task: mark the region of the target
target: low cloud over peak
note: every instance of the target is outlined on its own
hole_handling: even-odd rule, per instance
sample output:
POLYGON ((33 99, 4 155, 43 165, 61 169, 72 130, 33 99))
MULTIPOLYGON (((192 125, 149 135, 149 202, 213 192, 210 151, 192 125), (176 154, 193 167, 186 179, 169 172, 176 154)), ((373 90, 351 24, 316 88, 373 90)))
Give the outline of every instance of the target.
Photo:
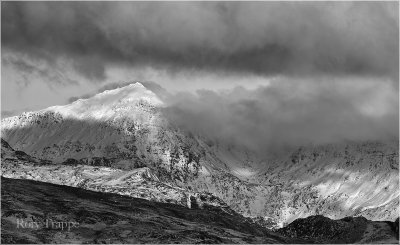
POLYGON ((208 90, 200 90, 196 94, 188 93, 183 93, 173 96, 169 101, 169 106, 166 110, 166 115, 173 121, 182 127, 204 135, 214 140, 241 146, 265 154, 287 147, 294 147, 310 143, 317 144, 340 142, 351 140, 355 141, 396 139, 398 135, 399 116, 398 111, 398 93, 392 89, 392 85, 389 80, 381 81, 376 79, 360 78, 353 77, 348 79, 335 80, 329 77, 318 77, 320 78, 294 81, 290 78, 283 78, 275 80, 268 86, 263 86, 256 89, 247 89, 240 87, 221 93, 208 90))

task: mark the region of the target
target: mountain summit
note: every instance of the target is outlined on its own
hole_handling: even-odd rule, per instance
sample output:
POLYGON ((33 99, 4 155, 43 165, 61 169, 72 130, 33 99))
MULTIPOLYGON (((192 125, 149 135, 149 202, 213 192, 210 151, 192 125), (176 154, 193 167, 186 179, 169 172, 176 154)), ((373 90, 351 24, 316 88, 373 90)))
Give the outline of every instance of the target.
POLYGON ((107 90, 87 99, 80 99, 68 105, 50 107, 44 111, 51 111, 62 114, 61 116, 82 119, 109 120, 114 118, 123 116, 132 118, 133 119, 139 118, 139 108, 150 107, 158 107, 163 105, 163 102, 155 94, 140 83, 136 82, 129 85, 111 90, 107 90))

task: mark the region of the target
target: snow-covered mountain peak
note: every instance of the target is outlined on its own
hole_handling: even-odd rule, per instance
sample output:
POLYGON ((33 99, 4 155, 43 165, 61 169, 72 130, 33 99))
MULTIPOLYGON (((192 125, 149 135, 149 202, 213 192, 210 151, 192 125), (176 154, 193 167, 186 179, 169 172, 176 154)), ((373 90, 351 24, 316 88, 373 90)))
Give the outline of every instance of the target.
POLYGON ((149 92, 152 93, 152 92, 139 82, 135 82, 137 83, 132 83, 128 85, 121 87, 116 88, 114 89, 106 90, 93 96, 98 98, 101 97, 114 96, 119 94, 120 95, 124 95, 129 97, 131 96, 135 96, 140 97, 149 92))
POLYGON ((137 82, 123 87, 105 91, 87 99, 80 99, 68 105, 59 106, 55 106, 48 108, 42 111, 50 111, 59 113, 65 117, 73 118, 102 119, 108 119, 125 116, 128 117, 136 116, 140 115, 140 111, 152 109, 163 106, 163 103, 159 97, 140 83, 137 82), (136 112, 134 113, 128 113, 130 112, 136 112))

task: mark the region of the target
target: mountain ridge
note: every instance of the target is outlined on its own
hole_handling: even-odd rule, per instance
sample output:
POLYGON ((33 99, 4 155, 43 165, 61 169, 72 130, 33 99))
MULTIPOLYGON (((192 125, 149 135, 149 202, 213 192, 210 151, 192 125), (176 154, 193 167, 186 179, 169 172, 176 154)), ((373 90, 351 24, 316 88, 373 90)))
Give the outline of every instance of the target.
POLYGON ((107 91, 84 100, 76 101, 69 105, 54 107, 2 120, 2 135, 15 149, 25 151, 36 158, 49 160, 61 165, 71 161, 84 165, 106 167, 128 171, 146 167, 152 170, 160 181, 169 184, 197 192, 205 191, 211 193, 224 201, 234 210, 246 216, 272 218, 281 226, 298 218, 321 214, 334 218, 363 214, 372 219, 385 220, 398 218, 398 155, 398 139, 388 142, 361 142, 301 147, 279 157, 263 161, 240 149, 229 146, 215 147, 204 138, 181 129, 167 120, 160 107, 165 106, 154 92, 147 90, 142 84, 135 84, 107 91), (386 195, 384 200, 378 195, 369 195, 371 177, 376 190, 386 195), (156 98, 154 104, 141 100, 143 93, 145 98, 156 98), (78 117, 68 117, 71 108, 78 111, 78 117), (359 188, 342 188, 350 185, 359 185, 359 188), (103 102, 103 107, 96 105, 98 101, 103 102), (346 203, 351 195, 353 201, 346 203), (330 182, 325 181, 329 176, 330 182), (332 195, 325 195, 328 191, 332 195))

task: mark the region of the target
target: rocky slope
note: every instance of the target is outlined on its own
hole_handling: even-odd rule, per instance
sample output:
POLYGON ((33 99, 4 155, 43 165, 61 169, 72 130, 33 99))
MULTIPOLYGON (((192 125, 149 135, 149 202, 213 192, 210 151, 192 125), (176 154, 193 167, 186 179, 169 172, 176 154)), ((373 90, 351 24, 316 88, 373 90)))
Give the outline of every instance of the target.
MULTIPOLYGON (((69 165, 78 165, 84 173, 90 166, 97 171, 104 172, 104 179, 98 180, 98 174, 90 174, 95 180, 87 182, 92 186, 100 183, 107 183, 107 187, 124 185, 124 176, 136 175, 137 171, 149 172, 162 184, 190 192, 199 193, 208 192, 220 198, 234 210, 244 215, 253 217, 271 224, 276 223, 281 226, 298 218, 321 214, 330 218, 339 219, 346 216, 361 215, 373 220, 395 220, 398 216, 399 196, 398 165, 398 138, 383 142, 345 142, 328 145, 311 145, 288 151, 281 155, 262 160, 249 152, 229 146, 220 145, 181 129, 172 124, 163 113, 164 104, 158 96, 137 82, 122 88, 106 91, 88 99, 76 101, 70 105, 52 107, 36 112, 30 112, 2 120, 2 135, 16 150, 23 151, 39 159, 45 159, 68 167, 58 172, 75 172, 77 168, 69 165)), ((52 169, 35 179, 48 182, 56 176, 48 177, 56 170, 52 169)), ((18 172, 7 171, 8 177, 16 177, 18 172)), ((66 174, 63 178, 70 180, 70 174, 66 174)), ((70 185, 78 186, 78 180, 70 185)), ((17 178, 24 178, 23 174, 17 178)))

